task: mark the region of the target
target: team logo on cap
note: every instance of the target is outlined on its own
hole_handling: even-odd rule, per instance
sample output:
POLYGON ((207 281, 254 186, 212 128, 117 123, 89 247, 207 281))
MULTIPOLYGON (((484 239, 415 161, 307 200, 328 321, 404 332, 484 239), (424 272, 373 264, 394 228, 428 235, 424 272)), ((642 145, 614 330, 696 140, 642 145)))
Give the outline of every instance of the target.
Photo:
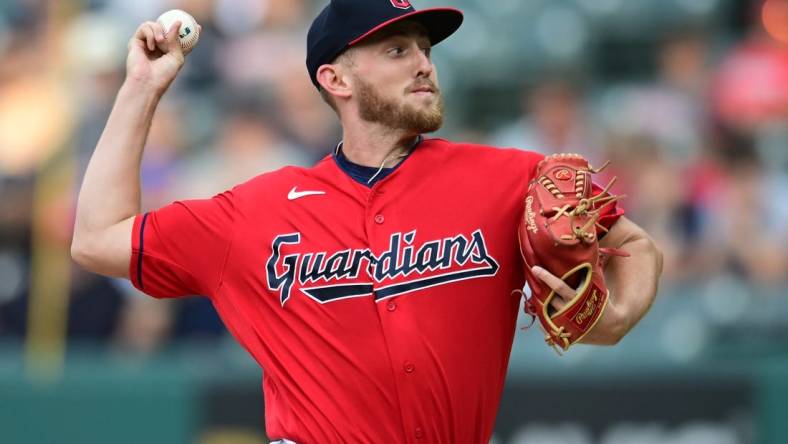
POLYGON ((401 9, 407 9, 412 7, 410 6, 412 6, 408 0, 390 0, 391 4, 395 7, 401 9))

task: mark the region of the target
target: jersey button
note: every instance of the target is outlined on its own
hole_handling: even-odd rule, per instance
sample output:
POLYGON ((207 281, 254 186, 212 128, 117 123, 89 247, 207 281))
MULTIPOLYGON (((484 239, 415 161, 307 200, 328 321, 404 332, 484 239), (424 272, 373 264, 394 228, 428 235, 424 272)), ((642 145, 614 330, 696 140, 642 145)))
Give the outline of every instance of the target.
POLYGON ((389 312, 392 312, 396 310, 397 308, 397 304, 393 301, 389 301, 386 307, 389 312))
POLYGON ((424 432, 422 428, 420 427, 416 427, 414 433, 414 435, 416 439, 420 439, 424 437, 424 432))
POLYGON ((409 362, 405 362, 403 366, 404 371, 409 374, 414 372, 415 370, 415 366, 413 363, 409 362))
POLYGON ((374 219, 375 223, 379 224, 383 224, 385 220, 384 216, 381 214, 379 214, 374 217, 374 219))

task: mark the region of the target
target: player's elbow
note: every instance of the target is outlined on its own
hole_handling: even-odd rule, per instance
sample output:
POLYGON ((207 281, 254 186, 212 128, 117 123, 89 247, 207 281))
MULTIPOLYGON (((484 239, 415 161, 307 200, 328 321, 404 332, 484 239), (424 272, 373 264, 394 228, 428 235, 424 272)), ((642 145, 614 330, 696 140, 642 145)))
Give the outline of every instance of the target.
POLYGON ((80 233, 80 234, 75 233, 72 239, 70 253, 73 261, 81 267, 88 271, 110 277, 127 277, 128 253, 118 253, 112 245, 107 245, 100 235, 80 233))
POLYGON ((71 257, 73 261, 82 267, 92 272, 96 261, 96 248, 91 243, 90 236, 81 233, 75 232, 72 238, 70 250, 71 257))

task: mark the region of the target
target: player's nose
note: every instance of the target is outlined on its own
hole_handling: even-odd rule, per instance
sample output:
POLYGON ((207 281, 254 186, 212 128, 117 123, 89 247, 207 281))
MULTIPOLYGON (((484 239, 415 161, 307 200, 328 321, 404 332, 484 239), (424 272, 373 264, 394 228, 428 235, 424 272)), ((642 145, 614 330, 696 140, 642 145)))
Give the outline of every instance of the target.
POLYGON ((416 59, 418 73, 416 77, 429 77, 432 73, 434 66, 428 54, 419 47, 415 52, 417 55, 417 61, 416 59))

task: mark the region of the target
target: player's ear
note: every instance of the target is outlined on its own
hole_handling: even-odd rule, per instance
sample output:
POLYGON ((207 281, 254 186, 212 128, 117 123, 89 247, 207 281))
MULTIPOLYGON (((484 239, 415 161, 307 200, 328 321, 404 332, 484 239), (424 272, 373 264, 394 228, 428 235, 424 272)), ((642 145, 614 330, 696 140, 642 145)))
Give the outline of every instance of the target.
POLYGON ((350 77, 342 65, 338 63, 336 64, 326 64, 317 69, 317 79, 323 89, 332 96, 342 98, 349 98, 351 95, 351 88, 350 77))

